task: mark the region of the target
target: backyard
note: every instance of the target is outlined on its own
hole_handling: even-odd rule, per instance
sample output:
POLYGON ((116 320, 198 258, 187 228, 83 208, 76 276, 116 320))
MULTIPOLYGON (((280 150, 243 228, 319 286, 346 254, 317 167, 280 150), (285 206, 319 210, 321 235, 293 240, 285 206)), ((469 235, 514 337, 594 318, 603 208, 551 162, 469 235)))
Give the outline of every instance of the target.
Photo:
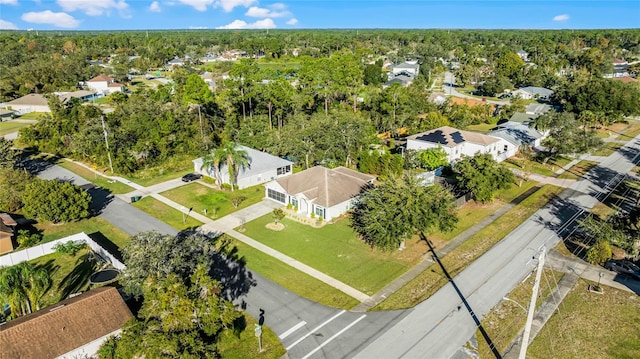
POLYGON ((287 219, 282 221, 285 227, 283 231, 274 231, 264 227, 269 223, 273 222, 272 215, 267 215, 245 224, 246 235, 266 245, 300 261, 365 293, 371 295, 405 272, 418 262, 426 250, 426 246, 423 242, 407 241, 407 247, 404 251, 384 252, 373 249, 358 238, 349 226, 349 219, 344 219, 332 224, 328 224, 320 228, 315 228, 287 219))
POLYGON ((196 182, 161 193, 162 195, 188 208, 192 208, 194 212, 205 215, 210 218, 214 219, 225 216, 236 211, 254 204, 260 202, 266 194, 263 186, 256 186, 234 191, 226 190, 221 191, 196 182), (233 204, 232 199, 239 199, 244 198, 240 203, 236 209, 233 204))

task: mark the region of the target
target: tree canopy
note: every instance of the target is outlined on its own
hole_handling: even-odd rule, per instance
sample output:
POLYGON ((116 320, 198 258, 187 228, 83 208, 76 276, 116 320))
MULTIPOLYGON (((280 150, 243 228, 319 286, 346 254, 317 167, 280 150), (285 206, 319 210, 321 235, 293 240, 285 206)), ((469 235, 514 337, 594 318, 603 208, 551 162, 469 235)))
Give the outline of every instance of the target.
POLYGON ((89 194, 78 186, 68 182, 62 182, 55 180, 44 180, 36 178, 26 185, 22 200, 24 204, 23 211, 27 216, 41 220, 50 221, 54 223, 70 222, 85 218, 90 215, 89 206, 91 202, 91 198, 89 194))
POLYGON ((490 154, 477 154, 472 157, 465 157, 456 163, 454 167, 454 171, 460 187, 470 192, 475 200, 482 202, 492 201, 495 193, 498 190, 507 188, 514 183, 515 178, 512 172, 507 168, 496 162, 490 154))

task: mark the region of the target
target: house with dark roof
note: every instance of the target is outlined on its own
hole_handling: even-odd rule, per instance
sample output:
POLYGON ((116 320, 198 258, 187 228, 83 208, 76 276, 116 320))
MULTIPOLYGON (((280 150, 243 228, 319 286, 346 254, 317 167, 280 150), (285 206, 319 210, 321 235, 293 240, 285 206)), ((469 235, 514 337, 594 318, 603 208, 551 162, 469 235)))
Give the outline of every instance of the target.
MULTIPOLYGON (((293 162, 284 159, 276 156, 241 145, 238 145, 239 149, 246 151, 248 155, 250 163, 249 167, 245 168, 239 168, 239 172, 237 178, 237 187, 241 189, 257 185, 285 176, 291 175, 292 172, 293 162)), ((194 173, 198 173, 209 177, 216 178, 212 168, 203 168, 203 158, 198 158, 192 161, 194 165, 194 173)), ((223 183, 230 184, 229 169, 227 165, 222 165, 220 170, 223 183)))
POLYGON ((552 110, 553 108, 552 106, 547 104, 539 103, 535 102, 537 103, 532 103, 526 106, 525 113, 531 115, 536 115, 536 116, 544 114, 552 110))
POLYGON ((488 153, 497 161, 501 161, 507 158, 505 154, 511 152, 514 145, 501 138, 494 137, 474 132, 461 130, 447 126, 443 126, 429 131, 408 136, 406 146, 407 150, 424 150, 434 148, 442 148, 447 154, 449 163, 453 163, 465 156, 471 157, 479 153, 488 153))
POLYGON ((265 184, 267 198, 284 205, 291 204, 299 216, 311 217, 312 213, 316 217, 329 221, 345 213, 353 206, 363 187, 371 184, 376 177, 342 167, 331 169, 320 166, 316 166, 300 172, 265 184))
POLYGON ((13 235, 14 237, 14 230, 17 224, 13 218, 7 213, 0 213, 0 254, 1 254, 13 251, 15 249, 14 244, 13 235))
POLYGON ((100 346, 108 336, 118 334, 125 323, 133 317, 132 313, 115 287, 102 287, 62 301, 54 305, 15 319, 0 325, 0 358, 66 358, 91 357, 95 355, 100 346))
POLYGON ((517 149, 524 145, 534 147, 540 146, 543 135, 528 125, 520 123, 508 121, 500 125, 495 129, 487 133, 488 136, 501 138, 514 145, 508 149, 513 152, 508 153, 508 157, 515 155, 517 149))

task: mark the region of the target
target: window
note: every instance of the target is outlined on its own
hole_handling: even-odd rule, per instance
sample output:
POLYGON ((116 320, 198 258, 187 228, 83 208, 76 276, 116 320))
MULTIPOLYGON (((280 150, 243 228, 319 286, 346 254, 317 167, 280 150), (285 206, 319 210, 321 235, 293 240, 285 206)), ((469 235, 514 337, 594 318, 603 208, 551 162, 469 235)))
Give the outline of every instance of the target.
POLYGON ((291 197, 290 202, 293 207, 297 207, 299 205, 298 202, 297 198, 295 198, 291 197))
POLYGON ((508 150, 508 145, 504 145, 504 152, 507 152, 508 150))
POLYGON ((320 207, 316 205, 315 208, 315 212, 316 216, 320 217, 325 218, 324 213, 324 208, 320 207))
POLYGON ((289 165, 286 166, 277 168, 277 175, 283 175, 288 173, 291 172, 291 166, 289 165))
POLYGON ((282 203, 286 203, 286 195, 283 193, 273 190, 269 188, 267 191, 267 195, 269 199, 270 198, 274 200, 282 203))

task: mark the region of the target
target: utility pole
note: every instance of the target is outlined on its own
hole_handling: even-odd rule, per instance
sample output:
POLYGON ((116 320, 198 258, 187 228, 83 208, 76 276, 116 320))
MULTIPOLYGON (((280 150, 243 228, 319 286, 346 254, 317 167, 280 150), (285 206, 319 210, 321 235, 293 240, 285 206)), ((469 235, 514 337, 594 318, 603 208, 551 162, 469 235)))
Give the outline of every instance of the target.
POLYGON ((538 259, 538 263, 536 277, 533 289, 526 322, 524 329, 523 336, 521 344, 521 349, 519 355, 519 359, 525 359, 529 340, 533 317, 535 310, 536 302, 538 295, 539 286, 545 258, 545 247, 543 246, 540 250, 540 254, 538 259))
POLYGON ((108 137, 104 121, 104 115, 102 115, 101 118, 101 122, 103 130, 108 158, 110 170, 112 174, 114 173, 111 156, 110 157, 110 153, 108 141, 108 137))

